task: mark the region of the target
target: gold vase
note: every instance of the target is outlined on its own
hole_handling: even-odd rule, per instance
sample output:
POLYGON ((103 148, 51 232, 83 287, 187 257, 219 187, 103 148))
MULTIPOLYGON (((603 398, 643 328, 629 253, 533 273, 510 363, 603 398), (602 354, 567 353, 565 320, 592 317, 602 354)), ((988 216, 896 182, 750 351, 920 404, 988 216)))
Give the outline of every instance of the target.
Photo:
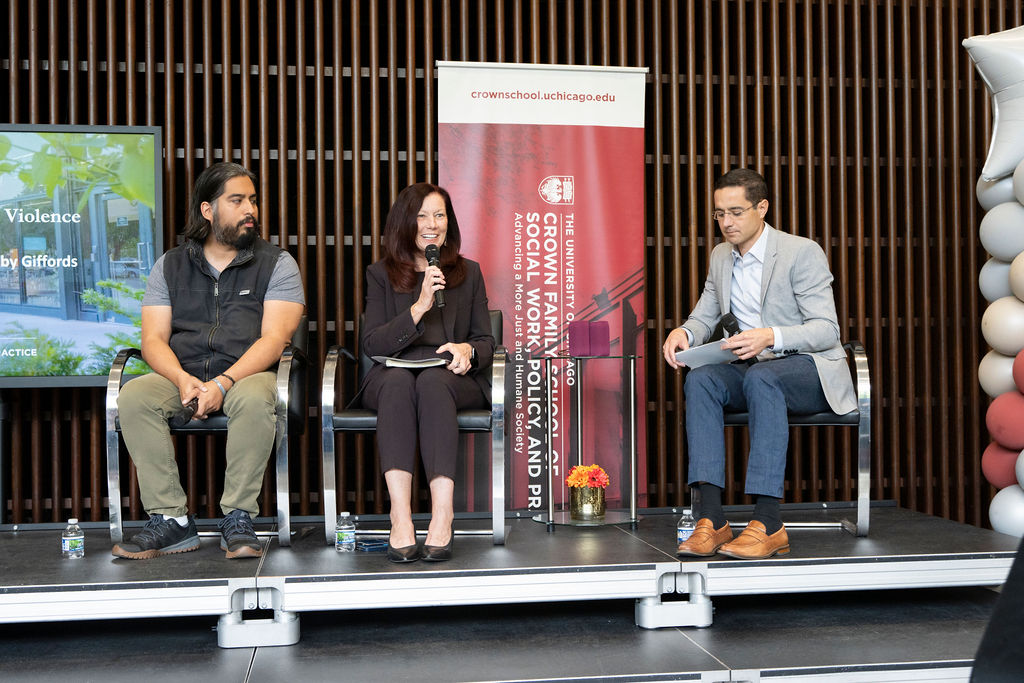
POLYGON ((603 488, 580 487, 570 487, 570 518, 575 520, 584 521, 598 520, 603 519, 605 512, 605 492, 603 488))

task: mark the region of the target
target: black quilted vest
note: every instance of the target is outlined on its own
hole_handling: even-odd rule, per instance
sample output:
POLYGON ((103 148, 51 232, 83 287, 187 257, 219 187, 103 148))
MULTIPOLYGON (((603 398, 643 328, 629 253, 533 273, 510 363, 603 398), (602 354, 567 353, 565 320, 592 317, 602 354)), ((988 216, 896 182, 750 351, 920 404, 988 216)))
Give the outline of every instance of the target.
POLYGON ((172 326, 169 344, 185 371, 206 382, 234 364, 261 335, 263 303, 272 273, 282 250, 258 238, 250 249, 240 251, 217 279, 213 277, 203 255, 202 244, 192 240, 167 252, 164 261, 164 275, 167 283, 172 309, 172 326))

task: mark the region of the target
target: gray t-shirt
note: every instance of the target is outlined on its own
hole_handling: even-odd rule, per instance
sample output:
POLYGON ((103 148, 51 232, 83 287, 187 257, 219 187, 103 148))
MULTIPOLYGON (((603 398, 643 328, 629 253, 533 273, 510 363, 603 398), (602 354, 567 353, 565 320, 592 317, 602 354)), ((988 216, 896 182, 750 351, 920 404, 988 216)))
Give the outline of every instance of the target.
MULTIPOLYGON (((284 301, 305 304, 300 272, 296 261, 288 252, 282 251, 271 275, 264 301, 284 301)), ((163 269, 165 255, 161 255, 154 264, 149 275, 141 306, 170 306, 171 302, 163 269)), ((220 272, 207 263, 214 276, 219 278, 220 272)))

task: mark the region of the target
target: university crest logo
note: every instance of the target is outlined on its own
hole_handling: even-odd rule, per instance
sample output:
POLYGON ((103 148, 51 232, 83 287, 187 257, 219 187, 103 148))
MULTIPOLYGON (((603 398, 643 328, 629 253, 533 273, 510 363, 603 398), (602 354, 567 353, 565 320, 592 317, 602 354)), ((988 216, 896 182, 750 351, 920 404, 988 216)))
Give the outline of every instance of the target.
POLYGON ((548 176, 541 181, 538 190, 540 197, 547 203, 555 205, 572 205, 574 202, 574 176, 548 176))

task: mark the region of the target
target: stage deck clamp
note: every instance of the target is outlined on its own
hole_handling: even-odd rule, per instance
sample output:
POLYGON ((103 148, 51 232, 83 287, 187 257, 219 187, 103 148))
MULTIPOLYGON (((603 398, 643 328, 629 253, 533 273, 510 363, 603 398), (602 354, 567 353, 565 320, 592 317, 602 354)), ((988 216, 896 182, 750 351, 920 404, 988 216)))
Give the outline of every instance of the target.
POLYGON ((711 625, 713 609, 711 601, 706 591, 706 577, 700 570, 689 572, 666 572, 659 577, 661 586, 661 595, 639 598, 635 604, 635 623, 640 627, 648 629, 685 626, 706 627, 711 625), (688 600, 663 602, 662 594, 688 594, 688 600))
POLYGON ((235 590, 231 596, 231 612, 221 616, 217 623, 218 645, 222 648, 285 646, 295 644, 300 640, 299 613, 286 611, 280 608, 283 601, 280 589, 269 587, 249 587, 235 590), (273 618, 244 619, 244 613, 248 610, 273 610, 273 618))

